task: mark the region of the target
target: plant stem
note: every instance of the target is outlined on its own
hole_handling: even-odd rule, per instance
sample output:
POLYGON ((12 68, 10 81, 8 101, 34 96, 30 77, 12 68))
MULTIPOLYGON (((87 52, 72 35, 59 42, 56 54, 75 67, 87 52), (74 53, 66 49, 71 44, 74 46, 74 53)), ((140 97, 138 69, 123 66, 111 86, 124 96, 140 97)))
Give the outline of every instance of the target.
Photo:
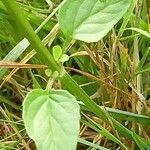
POLYGON ((65 0, 64 1, 60 3, 57 7, 58 8, 55 8, 51 14, 46 18, 36 30, 35 32, 38 33, 45 24, 49 21, 52 16, 53 18, 53 16, 60 8, 65 2, 65 0))
POLYGON ((54 82, 57 78, 59 75, 58 71, 55 71, 52 75, 48 81, 48 83, 46 87, 46 90, 50 91, 50 89, 51 89, 54 82))

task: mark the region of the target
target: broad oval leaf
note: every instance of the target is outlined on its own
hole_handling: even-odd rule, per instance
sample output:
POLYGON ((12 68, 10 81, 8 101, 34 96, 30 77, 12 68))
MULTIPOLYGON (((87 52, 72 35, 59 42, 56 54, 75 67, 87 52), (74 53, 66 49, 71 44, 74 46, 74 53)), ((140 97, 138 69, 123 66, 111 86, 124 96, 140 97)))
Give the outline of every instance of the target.
POLYGON ((87 42, 96 42, 98 41, 106 35, 111 29, 121 18, 127 10, 130 4, 130 0, 109 0, 105 2, 103 2, 99 0, 67 0, 60 10, 59 15, 59 23, 61 28, 63 32, 67 38, 71 38, 87 42))
POLYGON ((65 150, 67 147, 67 150, 74 150, 76 149, 78 134, 79 136, 79 131, 80 127, 79 123, 80 117, 79 106, 74 96, 71 95, 71 94, 64 90, 55 90, 53 89, 49 92, 45 90, 40 89, 36 89, 28 93, 24 101, 23 106, 23 116, 25 127, 29 136, 35 141, 38 150, 65 150))

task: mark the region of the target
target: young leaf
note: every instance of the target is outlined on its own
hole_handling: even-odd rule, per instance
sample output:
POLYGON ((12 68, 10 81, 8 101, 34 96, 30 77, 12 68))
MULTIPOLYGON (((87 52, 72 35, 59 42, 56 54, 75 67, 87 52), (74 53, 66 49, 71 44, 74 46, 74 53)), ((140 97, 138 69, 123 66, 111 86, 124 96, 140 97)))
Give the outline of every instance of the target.
POLYGON ((57 45, 53 47, 53 56, 55 60, 55 61, 59 62, 58 61, 62 55, 62 48, 59 46, 57 45))
POLYGON ((60 59, 60 63, 61 61, 62 63, 68 61, 69 60, 69 56, 65 54, 64 53, 60 59))
POLYGON ((45 73, 49 78, 52 74, 52 70, 50 69, 46 69, 45 72, 45 73))
POLYGON ((87 42, 96 42, 98 41, 106 35, 121 18, 124 14, 128 8, 130 4, 130 0, 111 0, 104 2, 99 1, 101 0, 67 0, 60 10, 59 15, 59 23, 62 30, 65 35, 68 39, 71 38, 76 39, 87 42))
POLYGON ((23 104, 23 117, 26 129, 28 134, 35 142, 38 150, 65 150, 67 146, 67 150, 75 150, 76 148, 78 137, 80 127, 79 124, 80 115, 79 110, 79 106, 74 96, 71 95, 71 94, 64 90, 55 90, 53 89, 48 92, 48 91, 40 89, 36 89, 27 94, 23 104))

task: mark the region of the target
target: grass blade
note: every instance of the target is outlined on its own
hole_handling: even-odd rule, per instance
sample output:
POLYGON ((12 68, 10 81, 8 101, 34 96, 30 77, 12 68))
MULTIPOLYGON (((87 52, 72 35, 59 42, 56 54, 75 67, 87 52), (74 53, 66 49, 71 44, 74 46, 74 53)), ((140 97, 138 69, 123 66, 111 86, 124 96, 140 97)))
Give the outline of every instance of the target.
MULTIPOLYGON (((19 42, 6 56, 3 60, 4 61, 15 61, 18 57, 19 59, 19 57, 27 48, 30 44, 26 38, 25 38, 19 42)), ((3 78, 8 69, 4 69, 0 68, 0 80, 3 78)))

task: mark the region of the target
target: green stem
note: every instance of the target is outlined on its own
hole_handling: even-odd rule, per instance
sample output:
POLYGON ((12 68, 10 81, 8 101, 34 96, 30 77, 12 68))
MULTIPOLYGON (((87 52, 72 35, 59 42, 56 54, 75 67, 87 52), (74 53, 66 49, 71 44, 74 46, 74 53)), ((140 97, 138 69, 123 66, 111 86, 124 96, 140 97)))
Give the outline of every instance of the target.
POLYGON ((21 5, 20 3, 21 7, 24 7, 22 8, 27 9, 27 11, 35 11, 39 13, 43 13, 47 14, 50 13, 50 10, 37 8, 30 6, 32 5, 27 5, 22 3, 21 5))
POLYGON ((46 87, 46 90, 50 91, 54 82, 57 78, 59 75, 58 71, 55 71, 52 75, 48 81, 48 83, 46 87))
POLYGON ((36 30, 35 32, 38 33, 42 28, 50 19, 51 18, 53 17, 55 13, 59 10, 62 5, 64 4, 65 0, 59 4, 53 11, 41 24, 36 30))

